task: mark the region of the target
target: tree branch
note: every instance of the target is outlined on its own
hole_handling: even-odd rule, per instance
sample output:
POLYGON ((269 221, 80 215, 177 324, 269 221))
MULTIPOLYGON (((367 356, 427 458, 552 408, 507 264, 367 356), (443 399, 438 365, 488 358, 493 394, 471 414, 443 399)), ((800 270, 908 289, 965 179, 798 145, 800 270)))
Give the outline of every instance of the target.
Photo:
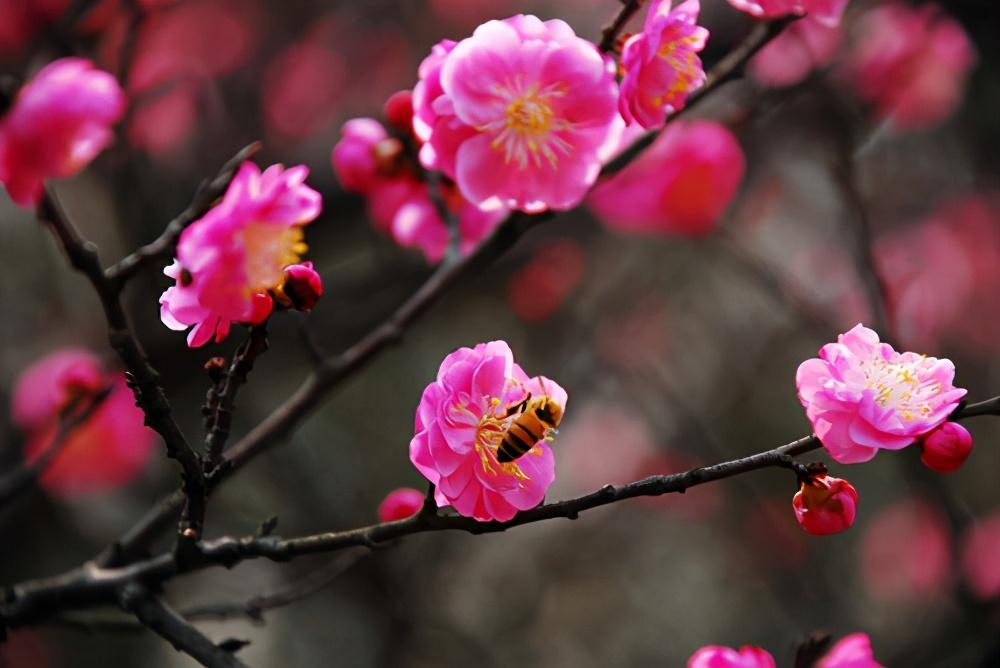
POLYGON ((622 7, 612 20, 602 30, 602 38, 598 45, 599 50, 605 53, 611 52, 615 48, 619 35, 625 26, 635 13, 641 8, 643 0, 622 0, 622 7))

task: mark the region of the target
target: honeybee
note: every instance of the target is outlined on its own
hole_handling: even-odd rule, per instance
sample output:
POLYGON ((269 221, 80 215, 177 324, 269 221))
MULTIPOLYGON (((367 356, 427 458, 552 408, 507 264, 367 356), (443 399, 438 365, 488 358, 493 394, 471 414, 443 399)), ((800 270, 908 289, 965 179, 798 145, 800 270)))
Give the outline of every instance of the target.
POLYGON ((529 393, 524 400, 509 411, 508 416, 519 412, 518 417, 511 423, 504 433, 496 454, 497 462, 502 463, 512 462, 525 454, 539 441, 556 431, 563 414, 563 408, 550 397, 544 395, 533 399, 529 393))

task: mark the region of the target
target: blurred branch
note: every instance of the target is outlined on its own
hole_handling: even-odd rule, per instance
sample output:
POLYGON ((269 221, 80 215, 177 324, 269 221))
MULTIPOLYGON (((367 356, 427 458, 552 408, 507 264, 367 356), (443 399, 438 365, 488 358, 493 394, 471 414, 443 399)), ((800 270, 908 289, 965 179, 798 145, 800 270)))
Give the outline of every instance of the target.
POLYGON ((95 395, 82 397, 69 406, 60 418, 57 430, 49 447, 35 460, 24 464, 0 477, 0 507, 4 506, 33 485, 44 471, 48 468, 68 443, 75 429, 87 421, 100 406, 113 389, 109 386, 95 395))
POLYGON ((624 27, 634 15, 641 8, 643 0, 621 0, 623 6, 611 21, 602 30, 602 38, 598 45, 599 50, 605 53, 613 51, 616 45, 619 36, 624 27))
MULTIPOLYGON (((289 398, 248 434, 230 448, 223 458, 224 467, 209 482, 210 489, 272 445, 284 439, 319 403, 326 395, 390 344, 400 339, 405 328, 411 324, 442 296, 451 285, 489 263, 510 248, 531 225, 554 216, 552 211, 534 215, 514 212, 467 256, 447 257, 421 287, 385 321, 339 356, 320 364, 289 398)), ((97 563, 106 567, 128 562, 141 552, 163 527, 168 526, 170 516, 180 508, 184 498, 177 492, 161 500, 156 508, 98 556, 97 563)), ((684 109, 667 118, 668 124, 731 78, 754 54, 792 22, 793 17, 762 23, 739 45, 710 71, 704 86, 692 95, 684 109)), ((647 149, 662 130, 648 132, 602 169, 602 175, 608 176, 622 169, 647 149)))
MULTIPOLYGON (((322 533, 291 539, 255 534, 240 538, 226 537, 200 542, 192 557, 182 561, 173 553, 167 553, 120 568, 103 568, 90 564, 53 577, 23 583, 9 587, 6 601, 0 605, 0 621, 13 627, 39 623, 66 610, 112 603, 119 589, 134 582, 142 582, 150 586, 160 584, 180 574, 217 566, 230 568, 245 560, 260 558, 283 562, 308 554, 326 553, 359 546, 374 548, 408 535, 441 531, 460 531, 473 534, 502 532, 514 527, 557 518, 577 519, 581 512, 632 498, 685 492, 689 488, 766 468, 789 468, 792 457, 820 449, 822 443, 811 434, 773 449, 745 457, 666 475, 656 475, 623 485, 607 485, 589 494, 520 512, 507 522, 482 522, 463 516, 419 512, 409 518, 342 531, 322 533)), ((1000 416, 999 396, 985 401, 960 407, 949 417, 955 421, 983 415, 1000 416)))
POLYGON ((121 606, 135 615, 142 624, 168 641, 176 649, 187 654, 204 666, 215 668, 246 668, 246 664, 236 658, 234 654, 218 646, 147 590, 145 586, 135 583, 130 583, 122 588, 119 597, 121 606))
POLYGON ((131 330, 117 291, 102 270, 96 246, 82 237, 62 210, 51 193, 47 190, 36 212, 40 221, 49 226, 64 249, 73 268, 86 276, 100 299, 108 325, 110 343, 124 363, 127 371, 126 378, 145 417, 145 424, 159 433, 164 439, 168 456, 177 460, 183 469, 182 479, 185 499, 185 529, 193 530, 196 538, 200 533, 204 515, 205 493, 204 477, 199 458, 186 439, 175 421, 168 401, 158 383, 158 373, 149 363, 141 346, 131 330))
POLYGON ((106 270, 104 276, 115 291, 120 291, 128 280, 148 264, 157 263, 168 264, 172 259, 179 239, 185 228, 205 214, 226 191, 240 166, 243 162, 252 158, 261 148, 260 142, 253 142, 240 150, 224 165, 213 180, 201 182, 190 205, 180 214, 172 220, 158 238, 149 244, 141 247, 106 270))

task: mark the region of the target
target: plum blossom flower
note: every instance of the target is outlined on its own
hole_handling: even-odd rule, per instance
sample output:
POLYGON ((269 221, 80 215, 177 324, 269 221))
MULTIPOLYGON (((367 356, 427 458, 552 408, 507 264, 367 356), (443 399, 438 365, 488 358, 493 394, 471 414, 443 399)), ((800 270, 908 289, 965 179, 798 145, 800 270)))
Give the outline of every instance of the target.
POLYGON ((870 639, 867 634, 859 632, 846 636, 837 642, 816 664, 816 668, 885 668, 874 657, 870 639))
POLYGON ((839 24, 847 4, 848 0, 728 0, 730 5, 757 18, 770 19, 791 15, 808 16, 831 26, 835 26, 839 24))
POLYGON ((0 120, 0 179, 12 199, 22 207, 31 207, 42 197, 44 179, 69 177, 78 173, 115 139, 112 126, 123 117, 127 99, 112 75, 96 69, 90 61, 77 58, 63 58, 50 63, 20 89, 10 109, 0 120))
POLYGON ((880 449, 897 450, 905 447, 944 422, 967 392, 953 385, 955 369, 951 360, 933 358, 910 352, 897 353, 889 344, 879 342, 878 334, 860 324, 838 337, 838 342, 824 345, 817 358, 807 360, 799 366, 796 377, 798 395, 814 431, 834 460, 841 463, 857 463, 871 460, 880 449))
POLYGON ((791 24, 756 54, 750 62, 748 69, 756 80, 767 86, 776 87, 785 87, 794 85, 804 80, 809 73, 832 62, 839 49, 842 39, 842 28, 817 19, 810 15, 791 24))
POLYGON ((618 90, 612 66, 593 44, 576 36, 572 29, 560 19, 543 22, 532 15, 518 15, 501 21, 493 20, 479 26, 472 36, 454 45, 440 43, 420 68, 421 80, 414 92, 414 131, 427 142, 420 153, 424 166, 439 170, 455 180, 463 196, 477 206, 492 208, 503 205, 530 213, 550 209, 569 209, 579 203, 595 180, 624 123, 617 111, 618 90))
POLYGON ((875 112, 880 119, 890 119, 897 130, 914 130, 930 128, 945 120, 960 103, 970 71, 976 60, 976 54, 969 38, 962 26, 933 3, 915 7, 896 2, 878 6, 860 19, 859 35, 847 58, 845 75, 860 97, 874 104, 875 112))
POLYGON ((615 230, 631 233, 677 235, 695 237, 711 233, 737 192, 745 169, 745 156, 737 140, 724 126, 711 121, 697 120, 671 123, 649 149, 621 172, 595 188, 588 200, 588 204, 604 223, 615 230))
POLYGON ((738 651, 728 647, 711 645, 700 648, 688 661, 687 668, 776 668, 776 664, 772 655, 761 647, 747 646, 741 647, 738 651))
POLYGON ((961 467, 970 454, 973 446, 973 440, 971 434, 960 424, 953 422, 946 422, 925 436, 921 441, 922 454, 921 461, 929 468, 939 473, 950 473, 961 467))
POLYGON ((126 384, 124 374, 107 372, 95 355, 83 349, 69 348, 52 353, 33 364, 21 374, 14 386, 11 411, 14 422, 26 435, 25 455, 28 462, 36 461, 53 445, 59 428, 60 416, 82 397, 93 396, 110 387, 109 393, 89 417, 71 432, 61 450, 40 477, 40 485, 53 495, 67 498, 116 489, 141 475, 155 450, 156 434, 144 425, 144 414, 135 406, 133 394, 126 384))
POLYGON ((386 522, 404 519, 413 515, 421 510, 425 494, 413 488, 404 487, 393 490, 383 499, 378 508, 378 517, 381 522, 386 522))
POLYGON ((628 123, 637 123, 646 129, 663 127, 667 115, 682 108, 689 94, 704 83, 706 76, 697 53, 703 50, 709 35, 708 30, 696 24, 700 9, 699 0, 686 0, 671 10, 672 0, 659 0, 650 4, 643 30, 629 38, 624 45, 621 58, 621 68, 624 73, 621 84, 620 112, 628 123))
POLYGON ((529 378, 514 360, 509 346, 501 340, 456 350, 445 358, 440 367, 436 380, 425 389, 416 413, 415 434, 410 444, 410 461, 434 486, 437 506, 451 505, 459 514, 481 521, 508 521, 520 510, 528 510, 540 504, 555 477, 553 453, 543 437, 529 451, 512 462, 499 463, 497 451, 505 431, 517 417, 517 408, 529 395, 536 398, 547 396, 565 410, 567 392, 553 381, 540 376, 529 378))
POLYGON ((804 530, 814 535, 827 535, 843 531, 852 526, 856 513, 858 495, 854 487, 848 481, 825 475, 802 481, 800 490, 794 495, 792 505, 797 520, 804 530))
POLYGON ((286 279, 285 268, 299 263, 306 248, 301 227, 317 218, 321 209, 321 195, 304 183, 309 172, 305 165, 288 169, 274 164, 262 173, 253 162, 244 162, 238 171, 221 202, 185 230, 178 243, 177 258, 164 272, 178 282, 160 297, 162 322, 168 327, 180 332, 194 325, 187 338, 189 347, 199 347, 214 337, 217 342, 227 337, 232 322, 259 323, 270 314, 273 304, 269 291, 280 289, 286 279))

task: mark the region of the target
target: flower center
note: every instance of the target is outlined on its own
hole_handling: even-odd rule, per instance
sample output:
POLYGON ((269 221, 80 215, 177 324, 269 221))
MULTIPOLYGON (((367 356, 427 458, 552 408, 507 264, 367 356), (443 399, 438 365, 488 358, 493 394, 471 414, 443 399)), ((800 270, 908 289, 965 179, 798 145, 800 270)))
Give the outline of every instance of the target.
POLYGON ((558 166, 559 155, 569 155, 573 148, 559 133, 572 127, 571 123, 555 114, 554 100, 566 95, 566 90, 562 84, 556 83, 542 87, 538 84, 524 85, 523 76, 517 76, 514 81, 498 87, 498 95, 507 102, 503 115, 479 130, 496 134, 490 146, 504 153, 505 165, 515 161, 520 169, 526 168, 530 163, 538 167, 545 161, 554 169, 558 166))
MULTIPOLYGON (((485 412, 481 418, 476 433, 475 446, 480 458, 484 472, 496 476, 502 473, 516 478, 520 483, 531 478, 521 470, 516 461, 500 463, 497 459, 497 453, 507 429, 516 419, 516 414, 504 417, 507 410, 500 399, 494 397, 489 399, 490 409, 485 412)), ((541 454, 536 447, 532 447, 524 456, 541 454)))
POLYGON ((281 225, 262 223, 250 223, 242 232, 242 242, 246 255, 246 267, 249 293, 257 293, 279 287, 283 280, 283 271, 285 267, 298 263, 309 247, 302 241, 303 233, 300 226, 288 227, 281 225))
POLYGON ((935 380, 925 380, 920 378, 927 359, 922 357, 915 361, 905 363, 888 361, 877 357, 860 363, 865 375, 866 387, 876 392, 875 401, 880 407, 893 409, 899 412, 903 420, 912 421, 917 415, 925 417, 932 412, 930 401, 943 390, 941 383, 935 380))

